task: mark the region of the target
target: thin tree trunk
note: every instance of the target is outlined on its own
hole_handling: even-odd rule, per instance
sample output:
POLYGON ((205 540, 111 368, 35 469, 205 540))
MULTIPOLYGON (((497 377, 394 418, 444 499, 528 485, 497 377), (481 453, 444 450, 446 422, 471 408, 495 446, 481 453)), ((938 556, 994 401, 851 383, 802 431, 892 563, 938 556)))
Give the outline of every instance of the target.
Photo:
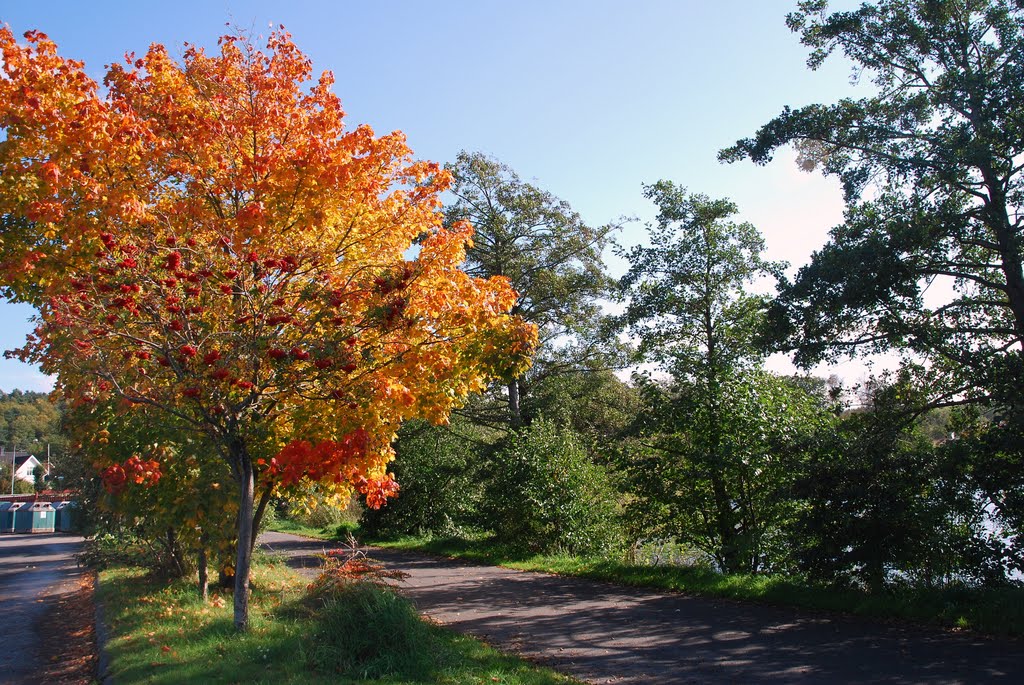
POLYGON ((240 454, 236 455, 238 461, 239 491, 238 533, 234 594, 234 623, 236 630, 243 632, 249 629, 249 586, 254 534, 253 524, 254 508, 254 476, 251 459, 242 447, 240 454))
POLYGON ((198 558, 198 572, 199 592, 201 597, 204 602, 208 600, 209 575, 208 570, 208 557, 207 548, 208 540, 206 534, 200 535, 200 544, 198 558))
POLYGON ((729 573, 734 573, 742 570, 741 565, 738 560, 738 552, 736 542, 736 534, 731 501, 726 489, 723 477, 720 473, 716 473, 711 476, 717 516, 716 525, 721 544, 721 555, 725 566, 724 570, 729 573))
POLYGON ((171 560, 174 566, 175 577, 180 578, 185 575, 175 531, 173 527, 168 527, 166 534, 166 547, 171 560))
POLYGON ((273 488, 268 485, 261 494, 260 498, 256 506, 253 518, 253 533, 250 545, 250 548, 253 549, 258 535, 265 511, 273 491, 273 488))
POLYGON ((513 379, 507 386, 509 403, 510 421, 512 428, 518 428, 522 426, 522 418, 520 404, 520 391, 517 379, 513 379))

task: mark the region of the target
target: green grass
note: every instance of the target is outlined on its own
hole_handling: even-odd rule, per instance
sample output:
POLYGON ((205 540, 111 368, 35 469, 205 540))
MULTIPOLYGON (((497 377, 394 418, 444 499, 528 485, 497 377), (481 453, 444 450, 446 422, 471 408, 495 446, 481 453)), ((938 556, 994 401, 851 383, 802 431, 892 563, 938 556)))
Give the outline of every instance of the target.
POLYGON ((696 567, 642 566, 601 558, 586 558, 552 555, 531 555, 513 552, 487 538, 470 539, 452 538, 403 537, 393 540, 376 540, 373 544, 391 548, 413 550, 524 570, 539 571, 629 585, 755 602, 848 613, 878 618, 905 620, 956 629, 966 629, 994 635, 1024 636, 1024 588, 983 589, 971 588, 933 589, 900 589, 877 594, 809 585, 799 579, 780 576, 750 575, 723 575, 709 569, 696 567))
POLYGON ((114 567, 100 573, 98 591, 109 629, 110 674, 121 685, 140 683, 259 683, 290 684, 331 682, 346 683, 421 683, 539 685, 568 684, 578 682, 509 655, 504 655, 471 638, 461 636, 422 620, 406 599, 375 587, 358 586, 340 592, 325 601, 310 602, 305 593, 306 581, 282 565, 260 564, 254 569, 250 632, 238 635, 232 625, 231 596, 212 596, 209 602, 200 601, 191 582, 154 580, 138 568, 114 567))
POLYGON ((347 522, 318 528, 308 526, 293 520, 282 518, 271 522, 266 526, 267 530, 305 536, 319 539, 345 541, 350 533, 355 534, 359 531, 356 524, 347 522))

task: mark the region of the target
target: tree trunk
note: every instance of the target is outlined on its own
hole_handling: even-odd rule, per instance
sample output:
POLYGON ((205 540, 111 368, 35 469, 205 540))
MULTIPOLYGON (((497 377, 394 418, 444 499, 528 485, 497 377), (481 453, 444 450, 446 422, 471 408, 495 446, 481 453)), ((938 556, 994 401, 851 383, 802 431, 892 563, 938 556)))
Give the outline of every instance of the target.
POLYGON ((720 553, 723 564, 723 571, 727 573, 735 573, 743 570, 737 547, 737 539, 732 502, 727 492, 723 477, 720 473, 714 473, 712 477, 712 484, 716 510, 716 526, 720 541, 720 553))
POLYGON ((207 602, 208 596, 209 579, 208 566, 207 539, 205 534, 200 536, 200 544, 198 558, 198 574, 199 592, 202 600, 207 602))
POLYGON ((510 421, 512 428, 518 428, 522 426, 522 418, 520 404, 520 391, 517 379, 513 379, 507 386, 509 403, 510 421))
POLYGON ((1006 194, 1003 188, 1003 180, 993 170, 990 164, 984 164, 981 168, 983 178, 989 190, 990 201, 987 208, 987 223, 994 233, 998 247, 1000 264, 1005 280, 1005 293, 1014 321, 1014 327, 1019 337, 1024 337, 1024 270, 1021 259, 1021 241, 1011 222, 1006 194))
POLYGON ((173 566, 170 571, 174 573, 176 578, 180 578, 185 575, 184 566, 181 560, 181 555, 175 531, 173 527, 168 527, 166 534, 166 540, 165 545, 170 561, 173 566))
POLYGON ((250 547, 253 549, 258 535, 265 511, 270 499, 273 489, 270 485, 267 485, 262 493, 258 502, 255 508, 255 512, 253 518, 253 532, 250 547))
POLYGON ((253 524, 254 510, 254 475, 251 460, 243 447, 237 456, 237 475, 239 479, 239 505, 237 554, 235 568, 234 601, 234 623, 236 630, 243 632, 249 629, 249 586, 254 534, 253 524))

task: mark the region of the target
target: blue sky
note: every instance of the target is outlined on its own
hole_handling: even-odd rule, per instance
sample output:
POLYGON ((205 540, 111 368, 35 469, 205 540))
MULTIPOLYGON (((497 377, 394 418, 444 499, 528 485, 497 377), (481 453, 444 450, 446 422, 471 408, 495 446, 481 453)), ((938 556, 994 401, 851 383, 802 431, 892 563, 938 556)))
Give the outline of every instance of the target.
MULTIPOLYGON (((88 74, 101 80, 105 65, 158 41, 179 55, 185 42, 212 47, 230 23, 264 36, 272 25, 284 24, 318 71, 332 70, 350 123, 368 123, 381 133, 401 128, 418 157, 446 162, 463 149, 487 152, 567 201, 591 223, 605 223, 626 216, 638 218, 620 236, 627 245, 643 239, 642 223, 653 216, 640 185, 665 178, 714 197, 730 197, 767 238, 768 256, 799 266, 825 241, 828 229, 841 220, 842 202, 836 182, 797 170, 789 151, 764 168, 748 163, 721 165, 716 151, 751 133, 787 105, 798 106, 863 93, 865 86, 851 86, 849 64, 835 58, 815 73, 805 68, 806 50, 785 26, 785 14, 795 8, 796 0, 617 0, 406 2, 247 2, 231 0, 159 2, 6 1, 0 9, 0 20, 19 34, 34 28, 51 35, 64 55, 85 61, 88 74)), ((28 328, 29 309, 0 302, 0 350, 19 346, 28 328)), ((0 389, 49 389, 51 382, 29 366, 0 360, 0 389)), ((832 6, 841 10, 857 3, 833 0, 832 6)))

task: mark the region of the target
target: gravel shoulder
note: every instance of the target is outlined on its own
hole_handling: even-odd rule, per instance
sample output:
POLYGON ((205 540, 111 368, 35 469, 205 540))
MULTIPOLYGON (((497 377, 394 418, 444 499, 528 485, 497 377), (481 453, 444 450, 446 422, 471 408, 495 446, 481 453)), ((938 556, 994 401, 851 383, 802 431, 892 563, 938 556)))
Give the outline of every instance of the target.
MULTIPOLYGON (((369 555, 410 575, 400 586, 424 614, 443 624, 591 683, 1024 683, 1024 642, 983 638, 794 609, 756 605, 631 588, 587 580, 480 565, 400 551, 368 547, 369 555)), ((259 542, 271 552, 285 556, 292 566, 313 575, 319 563, 317 556, 330 543, 282 533, 264 533, 259 542)))

